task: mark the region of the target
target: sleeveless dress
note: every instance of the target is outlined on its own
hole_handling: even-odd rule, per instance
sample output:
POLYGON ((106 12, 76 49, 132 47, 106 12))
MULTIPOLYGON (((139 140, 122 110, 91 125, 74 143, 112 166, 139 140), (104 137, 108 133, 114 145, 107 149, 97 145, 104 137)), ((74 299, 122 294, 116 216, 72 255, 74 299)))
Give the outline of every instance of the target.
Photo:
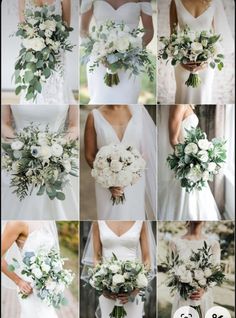
MULTIPOLYGON (((89 70, 90 65, 94 65, 92 60, 87 65, 87 76, 88 88, 90 99, 90 104, 137 104, 141 87, 140 76, 130 76, 130 72, 122 70, 118 71, 120 82, 117 86, 108 87, 104 82, 104 77, 106 73, 106 69, 102 64, 91 72, 89 70)), ((132 30, 138 27, 140 19, 142 13, 151 16, 152 12, 151 4, 146 2, 128 2, 122 5, 118 9, 114 9, 107 1, 103 0, 87 1, 85 0, 82 2, 81 13, 84 13, 93 7, 93 13, 96 25, 99 25, 111 20, 117 23, 121 23, 122 22, 132 30)))
MULTIPOLYGON (((218 265, 220 262, 220 247, 219 242, 213 239, 209 238, 202 240, 189 240, 180 238, 176 238, 174 242, 172 242, 172 247, 177 254, 179 254, 181 260, 188 260, 190 255, 191 255, 192 251, 196 251, 204 246, 204 240, 211 248, 211 254, 212 252, 211 260, 214 264, 218 265)), ((184 300, 177 292, 174 298, 172 306, 172 313, 171 317, 173 318, 175 313, 180 307, 185 306, 200 306, 203 318, 207 312, 213 305, 214 301, 213 296, 212 289, 210 289, 204 293, 200 301, 184 300)))
MULTIPOLYGON (((138 250, 140 242, 140 235, 143 223, 142 221, 136 221, 130 229, 120 236, 117 236, 109 227, 105 221, 98 221, 99 226, 100 238, 102 246, 102 256, 105 258, 110 259, 113 253, 121 260, 136 260, 139 258, 138 254, 138 250)), ((135 300, 124 305, 124 308, 127 313, 126 318, 141 318, 143 315, 143 303, 141 300, 141 296, 137 295, 135 300)), ((109 318, 109 315, 112 311, 116 301, 105 298, 103 295, 99 297, 99 303, 101 311, 101 318, 109 318)))
MULTIPOLYGON (((10 186, 10 175, 4 172, 3 171, 2 182, 2 215, 3 219, 12 220, 44 219, 61 220, 74 220, 78 219, 78 190, 78 179, 74 177, 70 177, 70 183, 63 189, 66 197, 64 201, 60 201, 56 199, 50 200, 47 195, 39 196, 36 195, 35 189, 32 194, 21 201, 20 202, 16 195, 12 193, 12 189, 10 186)), ((28 126, 32 123, 39 126, 43 131, 48 124, 50 131, 55 132, 63 131, 66 121, 69 106, 65 105, 50 105, 41 106, 33 105, 20 105, 15 106, 11 106, 12 113, 16 131, 18 131, 28 126)))
MULTIPOLYGON (((141 178, 133 185, 127 186, 124 190, 124 192, 126 199, 123 204, 116 205, 112 205, 110 189, 105 189, 99 184, 95 182, 95 187, 97 211, 97 218, 100 220, 145 220, 145 175, 143 174, 141 178)), ((105 118, 99 110, 95 109, 92 112, 94 119, 94 123, 97 139, 97 144, 98 150, 105 145, 123 143, 126 145, 132 145, 142 153, 141 141, 141 137, 143 133, 142 125, 142 121, 140 117, 141 113, 139 112, 134 112, 125 129, 124 134, 121 140, 119 139, 115 130, 109 122, 105 118)))
MULTIPOLYGON (((210 104, 212 101, 212 94, 214 75, 214 70, 208 66, 208 67, 203 70, 200 70, 198 73, 201 79, 201 85, 195 88, 191 87, 188 87, 185 83, 190 75, 189 71, 184 69, 180 64, 175 68, 176 90, 175 104, 185 104, 189 103, 198 104, 210 104)), ((178 23, 179 28, 182 29, 187 25, 190 27, 191 31, 195 31, 212 30, 212 26, 214 18, 216 3, 215 1, 212 1, 208 9, 204 11, 201 15, 196 18, 191 15, 188 11, 183 4, 181 0, 175 0, 176 8, 177 9, 178 23)))
MULTIPOLYGON (((188 194, 185 189, 180 186, 180 181, 175 179, 174 174, 170 173, 170 180, 163 181, 159 187, 160 191, 159 196, 159 211, 160 220, 165 221, 169 220, 172 221, 182 221, 207 220, 211 221, 220 219, 219 212, 215 201, 208 184, 200 191, 195 189, 188 194)), ((196 115, 193 113, 187 117, 182 121, 180 135, 180 141, 183 142, 186 135, 186 129, 190 130, 189 129, 197 127, 199 121, 196 115)), ((166 163, 166 169, 170 169, 169 168, 166 163)), ((165 174, 164 170, 162 173, 165 174)), ((166 154, 167 159, 168 154, 166 154)))
MULTIPOLYGON (((27 104, 40 104, 44 105, 49 104, 68 104, 72 105, 76 103, 71 90, 70 91, 67 84, 66 63, 66 59, 65 52, 61 51, 60 58, 62 64, 62 68, 55 70, 52 74, 42 85, 42 92, 37 94, 35 101, 31 100, 27 101, 25 98, 25 93, 23 90, 20 97, 20 104, 24 105, 27 104)), ((62 15, 62 0, 54 0, 54 3, 47 5, 53 9, 52 14, 62 15)), ((35 5, 34 0, 25 0, 25 14, 27 14, 27 10, 33 11, 33 12, 42 10, 42 7, 35 5)))

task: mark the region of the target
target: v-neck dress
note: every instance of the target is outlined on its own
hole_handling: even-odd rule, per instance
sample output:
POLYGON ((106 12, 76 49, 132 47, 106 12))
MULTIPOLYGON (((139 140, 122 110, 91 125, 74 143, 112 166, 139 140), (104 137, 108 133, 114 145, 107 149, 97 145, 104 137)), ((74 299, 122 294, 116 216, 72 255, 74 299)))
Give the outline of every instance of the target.
MULTIPOLYGON (((111 192, 95 182, 95 187, 97 211, 97 219, 102 220, 145 220, 145 176, 144 175, 133 185, 127 186, 124 190, 125 197, 126 199, 123 204, 116 205, 112 205, 111 196, 111 192)), ((133 146, 142 153, 141 144, 141 137, 143 132, 142 125, 142 120, 140 120, 140 112, 134 112, 125 129, 122 139, 119 139, 115 130, 109 122, 105 118, 99 110, 95 109, 93 111, 94 123, 97 139, 97 144, 98 150, 105 145, 122 143, 133 146)))

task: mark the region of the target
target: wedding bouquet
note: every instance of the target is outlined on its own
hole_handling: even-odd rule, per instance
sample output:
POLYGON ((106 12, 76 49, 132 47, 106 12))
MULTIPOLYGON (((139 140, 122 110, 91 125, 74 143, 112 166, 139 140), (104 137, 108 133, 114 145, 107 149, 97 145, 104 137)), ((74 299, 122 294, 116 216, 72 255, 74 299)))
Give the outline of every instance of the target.
POLYGON ((90 68, 90 72, 93 72, 95 68, 101 64, 106 67, 106 73, 104 79, 105 84, 110 87, 116 85, 120 82, 118 72, 120 70, 130 71, 130 75, 138 75, 142 72, 146 72, 152 82, 154 79, 154 68, 148 54, 147 50, 143 47, 142 40, 142 36, 144 32, 142 29, 138 29, 130 30, 124 23, 116 23, 108 20, 107 22, 97 27, 93 27, 91 34, 88 38, 81 43, 81 46, 84 47, 84 54, 82 58, 82 63, 86 64, 90 61, 94 61, 90 68))
POLYGON ((189 306, 193 306, 198 312, 200 317, 202 317, 201 312, 200 305, 200 301, 192 300, 189 298, 193 292, 195 292, 200 289, 204 289, 205 293, 209 288, 222 285, 225 279, 225 276, 223 272, 220 264, 216 264, 216 262, 211 252, 211 246, 206 245, 208 244, 204 240, 204 245, 196 251, 192 251, 190 257, 184 259, 180 259, 179 255, 173 252, 167 256, 166 262, 162 263, 167 273, 167 285, 170 289, 172 294, 178 292, 181 297, 185 300, 189 300, 189 306))
MULTIPOLYGON (((37 291, 37 296, 46 304, 53 307, 58 308, 62 305, 66 305, 67 301, 63 295, 65 288, 69 287, 73 280, 74 276, 71 270, 63 269, 65 259, 61 258, 58 251, 53 248, 50 250, 45 249, 42 247, 36 255, 34 252, 25 252, 23 259, 23 267, 20 274, 27 276, 31 283, 32 288, 37 291)), ((15 271, 20 266, 17 260, 13 258, 13 264, 8 266, 9 271, 15 271)), ((21 292, 20 293, 23 300, 29 296, 21 292)))
MULTIPOLYGON (((102 147, 98 152, 96 156, 91 174, 99 184, 103 187, 108 189, 111 187, 126 187, 135 184, 139 179, 141 177, 146 165, 145 160, 141 156, 138 150, 131 146, 127 146, 123 144, 110 144, 110 145, 102 147)), ((123 203, 125 199, 124 193, 122 196, 116 198, 112 196, 111 198, 113 205, 123 203)))
POLYGON ((189 194, 193 189, 202 190, 208 181, 213 181, 213 177, 218 173, 226 159, 226 151, 225 147, 226 141, 221 139, 215 138, 211 141, 208 140, 206 134, 199 128, 193 128, 187 131, 187 135, 184 142, 176 145, 174 153, 168 156, 167 161, 170 168, 174 171, 176 179, 180 180, 182 188, 183 186, 189 194))
MULTIPOLYGON (((219 47, 220 35, 215 34, 210 31, 203 31, 199 32, 193 31, 187 26, 182 30, 176 30, 168 37, 160 37, 160 41, 164 46, 159 53, 159 59, 170 61, 173 66, 180 64, 188 64, 190 63, 200 65, 207 63, 213 69, 217 66, 220 71, 224 65, 223 63, 224 55, 219 52, 219 47)), ((201 80, 197 72, 191 72, 189 77, 185 84, 192 87, 197 87, 201 84, 201 80)))
POLYGON ((16 87, 15 92, 17 96, 22 91, 26 91, 26 100, 34 100, 42 90, 42 85, 55 71, 62 73, 63 71, 61 63, 61 51, 72 51, 73 46, 68 39, 73 28, 67 26, 60 15, 53 14, 49 11, 55 9, 52 7, 45 6, 39 11, 34 11, 26 10, 25 15, 25 21, 18 25, 18 30, 15 35, 21 39, 22 39, 22 47, 16 62, 14 75, 16 87))
POLYGON ((21 200, 32 193, 34 189, 37 189, 37 195, 42 195, 46 193, 51 200, 56 199, 61 200, 65 200, 64 188, 69 182, 68 175, 78 177, 78 144, 76 140, 66 140, 63 134, 50 132, 47 126, 43 132, 36 126, 30 125, 16 134, 15 140, 11 143, 2 143, 2 168, 11 174, 11 181, 10 186, 14 189, 13 193, 21 200))
MULTIPOLYGON (((145 292, 147 288, 148 284, 148 272, 144 265, 138 261, 134 261, 128 260, 124 261, 118 260, 114 253, 113 256, 110 260, 106 260, 101 264, 96 265, 95 269, 90 269, 89 273, 90 277, 89 281, 90 285, 100 293, 124 294, 130 295, 130 301, 134 301, 134 298, 132 298, 132 292, 137 290, 143 301, 145 297, 145 292)), ((121 305, 118 299, 115 302, 114 308, 110 314, 110 317, 119 318, 124 318, 127 314, 122 304, 121 305)))

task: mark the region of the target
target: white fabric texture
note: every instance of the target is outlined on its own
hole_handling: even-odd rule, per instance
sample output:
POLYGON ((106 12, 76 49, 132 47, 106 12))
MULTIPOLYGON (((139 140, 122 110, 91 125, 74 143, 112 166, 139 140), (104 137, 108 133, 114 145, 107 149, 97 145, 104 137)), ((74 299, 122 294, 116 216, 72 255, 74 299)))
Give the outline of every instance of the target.
MULTIPOLYGON (((219 212, 214 198, 208 184, 200 191, 195 189, 190 192, 192 193, 187 193, 185 189, 180 186, 180 181, 175 179, 174 173, 167 171, 170 169, 167 164, 166 160, 168 155, 173 152, 168 141, 165 139, 169 134, 167 129, 168 125, 167 117, 165 114, 162 119, 163 121, 160 125, 164 130, 159 134, 160 140, 160 148, 162 151, 158 161, 159 183, 159 194, 158 192, 159 200, 158 219, 164 221, 174 221, 207 220, 211 221, 220 219, 219 212), (162 135, 164 139, 162 141, 162 135)), ((183 141, 186 134, 185 129, 189 129, 197 127, 198 123, 198 117, 193 113, 183 120, 181 126, 180 141, 183 141)), ((168 112, 168 109, 164 109, 162 113, 168 112)))
MULTIPOLYGON (((171 244, 173 249, 179 256, 181 260, 187 260, 191 254, 193 250, 195 253, 198 249, 203 247, 204 241, 211 247, 212 259, 211 259, 214 264, 220 264, 220 246, 218 241, 208 238, 201 240, 190 240, 178 238, 173 242, 171 244)), ((172 313, 171 317, 173 318, 174 314, 179 307, 185 306, 189 306, 200 305, 203 317, 205 317, 207 310, 213 307, 213 296, 212 289, 210 289, 204 293, 200 301, 196 302, 190 300, 184 300, 177 292, 174 298, 172 306, 172 313)))
MULTIPOLYGON (((120 80, 120 84, 109 87, 104 83, 104 77, 106 73, 106 68, 102 64, 95 68, 93 72, 89 71, 90 66, 94 64, 91 59, 87 65, 87 78, 90 100, 89 104, 133 104, 137 103, 141 87, 140 77, 135 75, 130 76, 130 72, 121 70, 117 72, 120 80)), ((114 9, 107 1, 97 0, 93 2, 89 1, 83 1, 81 6, 82 14, 93 6, 93 15, 97 26, 109 20, 111 20, 117 23, 123 23, 132 30, 138 27, 142 11, 143 13, 150 15, 152 14, 150 3, 140 2, 128 2, 122 5, 118 9, 114 9)))
MULTIPOLYGON (((43 196, 37 196, 35 190, 31 195, 27 197, 20 202, 16 195, 12 193, 12 189, 10 186, 10 174, 3 172, 2 175, 2 215, 4 220, 25 220, 32 219, 36 220, 38 219, 65 220, 78 219, 78 178, 70 176, 70 184, 66 185, 64 192, 66 197, 64 201, 62 201, 55 199, 51 201, 45 193, 43 196)), ((45 127, 48 125, 50 131, 55 132, 62 132, 64 129, 69 108, 69 105, 23 105, 12 106, 11 109, 16 130, 17 131, 28 126, 32 123, 44 131, 45 127)))
POLYGON ((104 220, 110 219, 115 220, 144 220, 151 212, 156 218, 156 201, 155 197, 156 189, 156 166, 155 159, 156 147, 155 143, 156 139, 156 129, 152 120, 142 105, 129 105, 132 115, 132 116, 125 129, 122 140, 119 140, 115 130, 98 109, 93 109, 94 124, 97 137, 97 145, 98 149, 106 145, 113 143, 117 144, 122 143, 133 146, 140 151, 147 163, 147 171, 134 185, 126 187, 124 191, 126 199, 123 204, 116 205, 112 205, 111 194, 109 190, 102 187, 102 186, 95 182, 95 186, 97 209, 97 219, 104 220), (145 189, 147 191, 149 199, 149 204, 145 204, 145 189), (146 133, 151 138, 148 143, 145 138, 146 133), (148 205, 150 206, 152 211, 148 212, 148 205), (147 130, 143 130, 145 126, 147 130))
MULTIPOLYGON (((67 84, 68 83, 67 78, 70 75, 66 73, 67 66, 66 68, 66 54, 62 50, 60 58, 62 65, 53 72, 51 76, 47 79, 45 83, 42 84, 42 92, 37 94, 37 98, 33 101, 31 100, 27 101, 25 97, 25 93, 23 90, 20 96, 20 105, 33 104, 42 104, 46 105, 48 104, 52 105, 61 104, 72 104, 70 105, 76 104, 72 91, 67 84)), ((61 0, 55 0, 52 4, 47 5, 55 10, 50 11, 54 14, 62 15, 62 9, 61 0)), ((33 0, 25 0, 25 10, 30 10, 34 12, 39 11, 43 8, 41 6, 37 6, 33 0)))

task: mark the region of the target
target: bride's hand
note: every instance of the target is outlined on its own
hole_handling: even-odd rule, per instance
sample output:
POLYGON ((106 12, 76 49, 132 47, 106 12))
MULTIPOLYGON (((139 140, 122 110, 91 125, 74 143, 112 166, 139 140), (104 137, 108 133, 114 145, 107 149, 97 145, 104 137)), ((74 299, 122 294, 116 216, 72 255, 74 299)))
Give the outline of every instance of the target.
POLYGON ((204 293, 204 289, 198 289, 198 290, 192 293, 190 297, 191 300, 200 300, 202 297, 204 293))
POLYGON ((124 193, 124 188, 120 187, 110 187, 109 189, 111 193, 114 198, 121 197, 124 193))
POLYGON ((137 295, 140 292, 138 291, 140 290, 136 289, 130 294, 118 294, 117 299, 119 299, 121 304, 123 305, 129 302, 131 297, 132 298, 134 299, 137 295))
POLYGON ((30 283, 27 282, 22 279, 20 279, 18 283, 17 284, 17 285, 22 293, 28 295, 32 293, 32 291, 33 291, 31 286, 30 283))
POLYGON ((7 142, 11 143, 11 142, 15 137, 14 130, 12 128, 8 127, 4 127, 2 130, 2 138, 3 138, 5 142, 7 142))
POLYGON ((65 137, 67 140, 77 140, 78 138, 78 131, 77 127, 72 127, 68 129, 65 137))
POLYGON ((107 291, 103 291, 103 296, 108 299, 115 300, 116 300, 117 296, 117 294, 111 293, 107 291))
POLYGON ((203 70, 206 68, 207 68, 208 64, 206 63, 200 63, 190 62, 186 64, 181 64, 182 67, 190 72, 195 72, 203 70))

